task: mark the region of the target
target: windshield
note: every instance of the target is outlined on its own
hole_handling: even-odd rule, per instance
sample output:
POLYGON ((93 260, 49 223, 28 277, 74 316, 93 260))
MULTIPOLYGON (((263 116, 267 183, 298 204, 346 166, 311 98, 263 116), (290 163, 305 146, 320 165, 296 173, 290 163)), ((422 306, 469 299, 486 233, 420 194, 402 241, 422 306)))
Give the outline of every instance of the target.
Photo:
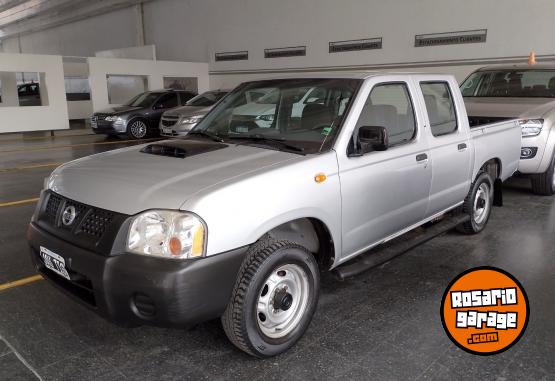
POLYGON ((224 96, 228 93, 226 92, 205 92, 205 93, 198 95, 190 100, 186 104, 187 106, 204 107, 212 106, 224 96))
POLYGON ((245 144, 262 145, 270 146, 270 141, 280 141, 288 144, 273 144, 272 148, 297 148, 304 153, 315 153, 329 150, 341 126, 343 118, 360 83, 360 80, 350 79, 291 79, 251 82, 240 86, 215 107, 196 128, 195 131, 217 135, 225 140, 253 140, 245 144), (261 103, 262 98, 252 99, 251 93, 265 93, 264 99, 261 103), (310 96, 312 92, 319 96, 310 96))
POLYGON ((158 98, 161 94, 162 93, 158 93, 146 92, 140 94, 133 98, 129 101, 124 104, 125 106, 138 107, 150 107, 158 98))
POLYGON ((532 97, 555 98, 555 70, 525 69, 523 70, 501 70, 481 71, 473 73, 465 80, 461 86, 461 91, 464 97, 532 97))

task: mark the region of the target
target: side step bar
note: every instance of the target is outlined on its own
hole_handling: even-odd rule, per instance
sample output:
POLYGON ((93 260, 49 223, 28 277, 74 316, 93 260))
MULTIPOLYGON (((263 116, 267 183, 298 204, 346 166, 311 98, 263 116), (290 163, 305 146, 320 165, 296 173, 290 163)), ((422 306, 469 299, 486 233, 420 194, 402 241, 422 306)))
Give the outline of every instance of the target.
POLYGON ((403 254, 417 246, 422 244, 454 228, 470 219, 468 215, 447 216, 442 220, 427 227, 420 227, 397 238, 360 255, 347 263, 336 268, 333 272, 338 279, 343 280, 354 276, 391 260, 394 258, 403 254))

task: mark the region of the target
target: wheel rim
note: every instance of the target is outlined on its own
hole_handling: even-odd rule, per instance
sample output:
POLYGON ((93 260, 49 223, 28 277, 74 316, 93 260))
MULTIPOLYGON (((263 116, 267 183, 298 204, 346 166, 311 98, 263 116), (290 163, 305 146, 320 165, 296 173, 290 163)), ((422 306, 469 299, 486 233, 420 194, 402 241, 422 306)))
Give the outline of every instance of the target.
POLYGON ((142 138, 146 135, 147 129, 145 123, 141 121, 134 121, 131 125, 130 129, 131 131, 132 136, 136 138, 142 138))
POLYGON ((473 216, 474 222, 478 224, 482 224, 486 219, 489 213, 490 205, 490 187, 486 183, 482 183, 479 187, 476 193, 474 201, 473 216))
POLYGON ((309 300, 309 282, 307 274, 300 266, 293 264, 287 264, 274 269, 265 281, 259 293, 256 311, 258 325, 263 334, 273 339, 281 338, 289 334, 298 325, 307 309, 309 300))

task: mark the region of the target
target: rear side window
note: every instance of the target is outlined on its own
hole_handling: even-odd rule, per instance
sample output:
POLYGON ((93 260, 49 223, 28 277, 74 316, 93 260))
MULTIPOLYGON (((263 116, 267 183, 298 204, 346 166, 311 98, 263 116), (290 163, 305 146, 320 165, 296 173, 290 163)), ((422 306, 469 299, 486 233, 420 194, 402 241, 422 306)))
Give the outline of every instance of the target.
POLYGON ((178 106, 178 102, 177 95, 176 93, 167 93, 162 96, 156 103, 157 106, 161 108, 173 108, 178 106))
POLYGON ((423 94, 430 123, 431 133, 436 137, 453 133, 457 131, 457 120, 454 103, 448 83, 444 82, 427 82, 420 84, 423 94))
POLYGON ((372 90, 367 100, 357 123, 356 128, 364 126, 381 126, 387 129, 389 137, 389 144, 392 146, 405 143, 413 139, 416 133, 416 126, 413 107, 406 83, 389 83, 375 86, 372 90))

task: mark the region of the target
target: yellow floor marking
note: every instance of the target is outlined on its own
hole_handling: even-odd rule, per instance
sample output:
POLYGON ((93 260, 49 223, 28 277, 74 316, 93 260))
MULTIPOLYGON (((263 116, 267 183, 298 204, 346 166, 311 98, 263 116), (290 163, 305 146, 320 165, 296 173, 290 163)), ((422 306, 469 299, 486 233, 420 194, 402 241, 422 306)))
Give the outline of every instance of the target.
POLYGON ((87 134, 83 134, 61 135, 50 136, 38 137, 19 138, 5 139, 0 139, 0 144, 6 142, 17 142, 24 141, 45 140, 52 140, 58 138, 70 137, 91 136, 97 136, 99 135, 94 133, 91 133, 87 134))
POLYGON ((67 148, 82 147, 98 145, 108 145, 119 144, 132 143, 130 142, 137 143, 146 142, 156 140, 161 140, 158 138, 150 138, 152 139, 129 140, 125 140, 102 142, 84 143, 64 145, 58 145, 41 147, 26 149, 20 149, 12 150, 0 151, 0 154, 8 153, 27 152, 37 151, 52 150, 67 148))
POLYGON ((11 172, 24 170, 41 168, 52 167, 57 167, 63 164, 62 162, 57 162, 59 163, 53 163, 37 164, 25 166, 16 167, 3 169, 0 169, 0 173, 11 172))
POLYGON ((39 200, 39 198, 32 198, 30 199, 20 200, 16 201, 0 203, 0 207, 6 207, 20 205, 26 204, 33 203, 39 200))
POLYGON ((17 287, 25 285, 34 282, 38 281, 43 279, 42 276, 37 274, 37 275, 32 276, 21 279, 14 281, 2 284, 0 284, 0 291, 3 291, 8 289, 17 287))

